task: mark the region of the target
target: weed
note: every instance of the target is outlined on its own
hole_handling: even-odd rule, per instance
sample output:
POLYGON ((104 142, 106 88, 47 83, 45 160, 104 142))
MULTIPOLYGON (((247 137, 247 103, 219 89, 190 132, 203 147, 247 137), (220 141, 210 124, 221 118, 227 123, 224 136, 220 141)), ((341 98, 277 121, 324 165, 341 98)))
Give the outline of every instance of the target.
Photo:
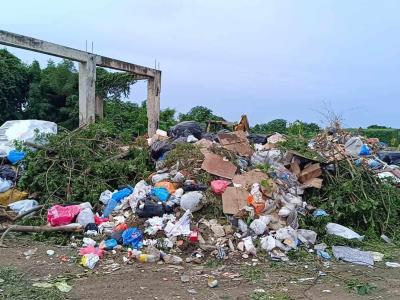
POLYGON ((264 271, 258 266, 247 266, 242 272, 242 276, 246 279, 254 283, 259 281, 263 279, 264 277, 264 271))
POLYGON ((189 172, 189 173, 193 173, 193 169, 200 167, 201 161, 205 158, 198 147, 192 144, 188 143, 178 143, 175 148, 168 152, 167 156, 166 154, 165 165, 167 167, 171 167, 177 163, 178 163, 180 170, 185 170, 189 172))
POLYGON ((376 288, 377 287, 369 283, 359 281, 358 279, 351 279, 346 281, 346 286, 349 291, 352 291, 358 294, 359 295, 368 295, 372 293, 376 288))
POLYGON ((276 293, 270 294, 266 292, 262 291, 255 291, 250 294, 250 299, 253 300, 291 300, 292 298, 287 295, 283 293, 276 293))
POLYGON ((223 260, 213 259, 209 259, 211 260, 208 260, 205 264, 206 267, 211 268, 216 268, 220 267, 224 264, 223 260))
POLYGON ((3 290, 1 294, 2 299, 7 299, 24 300, 28 299, 51 300, 58 300, 65 299, 65 297, 60 291, 55 288, 41 288, 33 287, 29 281, 23 278, 23 274, 18 272, 14 268, 4 267, 0 267, 1 288, 3 290))

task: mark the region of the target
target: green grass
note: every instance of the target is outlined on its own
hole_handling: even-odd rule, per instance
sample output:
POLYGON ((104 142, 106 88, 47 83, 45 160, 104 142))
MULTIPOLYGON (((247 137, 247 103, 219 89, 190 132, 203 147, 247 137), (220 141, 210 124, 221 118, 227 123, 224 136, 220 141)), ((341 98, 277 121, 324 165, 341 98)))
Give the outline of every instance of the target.
POLYGON ((242 269, 241 275, 246 279, 254 283, 261 281, 264 277, 265 279, 264 271, 258 266, 247 266, 243 271, 242 269))
POLYGON ((251 300, 268 300, 272 299, 277 300, 291 300, 292 298, 287 295, 283 293, 276 293, 270 294, 266 292, 257 291, 253 291, 249 296, 251 300))
POLYGON ((211 259, 209 260, 205 263, 206 268, 207 267, 210 268, 216 268, 220 267, 224 265, 224 261, 222 260, 215 259, 211 259))
POLYGON ((353 292, 359 295, 370 295, 375 289, 376 291, 376 286, 366 282, 362 282, 357 279, 350 279, 345 282, 347 287, 348 291, 353 292))
POLYGON ((60 291, 53 287, 51 288, 41 288, 33 287, 31 282, 24 278, 24 274, 17 271, 13 268, 5 267, 0 267, 0 282, 0 289, 3 290, 0 294, 0 299, 28 300, 30 299, 43 300, 55 300, 66 299, 64 295, 60 291))

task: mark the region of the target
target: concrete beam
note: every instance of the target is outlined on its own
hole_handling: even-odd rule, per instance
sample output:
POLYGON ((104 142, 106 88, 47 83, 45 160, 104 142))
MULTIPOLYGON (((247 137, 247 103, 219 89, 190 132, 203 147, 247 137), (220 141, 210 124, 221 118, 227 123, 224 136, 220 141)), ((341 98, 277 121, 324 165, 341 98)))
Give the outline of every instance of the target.
POLYGON ((86 62, 89 58, 90 54, 86 52, 71 48, 52 43, 37 39, 1 30, 0 31, 0 44, 37 52, 51 55, 63 58, 81 62, 86 62))
POLYGON ((97 65, 104 67, 122 71, 130 72, 137 75, 141 75, 143 77, 150 78, 150 77, 154 78, 156 76, 157 70, 126 62, 106 57, 102 56, 100 56, 98 62, 97 60, 97 65))

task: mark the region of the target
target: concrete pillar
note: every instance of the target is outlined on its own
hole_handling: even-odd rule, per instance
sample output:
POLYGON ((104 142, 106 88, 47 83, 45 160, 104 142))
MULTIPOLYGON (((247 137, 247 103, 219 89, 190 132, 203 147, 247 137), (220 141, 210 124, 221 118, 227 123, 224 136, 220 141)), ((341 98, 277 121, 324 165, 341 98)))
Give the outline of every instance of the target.
POLYGON ((96 107, 95 92, 96 70, 96 65, 95 56, 90 56, 87 62, 80 62, 79 65, 79 126, 86 124, 92 123, 95 121, 96 107))
POLYGON ((104 117, 104 113, 103 109, 104 105, 104 101, 103 97, 99 96, 96 96, 96 103, 95 112, 96 118, 103 119, 104 117))
POLYGON ((161 79, 161 71, 157 71, 154 78, 148 78, 147 95, 147 106, 148 128, 148 134, 150 138, 155 133, 158 128, 159 124, 160 110, 160 101, 161 79))

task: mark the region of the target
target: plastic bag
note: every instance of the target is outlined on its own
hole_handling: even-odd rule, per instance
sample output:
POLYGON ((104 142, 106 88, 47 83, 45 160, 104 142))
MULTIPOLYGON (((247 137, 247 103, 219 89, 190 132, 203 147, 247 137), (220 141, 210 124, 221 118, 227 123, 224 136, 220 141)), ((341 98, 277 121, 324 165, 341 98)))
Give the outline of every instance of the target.
POLYGON ((0 179, 0 193, 6 192, 8 190, 13 186, 13 182, 10 180, 5 179, 1 178, 0 179))
POLYGON ((182 209, 186 210, 190 210, 191 212, 195 212, 201 209, 203 205, 202 201, 203 195, 204 194, 198 191, 193 191, 191 192, 186 193, 181 197, 180 204, 182 209))
POLYGON ((136 212, 137 206, 139 201, 145 199, 150 192, 151 190, 151 186, 147 185, 147 184, 144 180, 140 180, 135 186, 134 191, 131 195, 128 196, 128 201, 131 208, 134 213, 136 212))
POLYGON ((362 251, 345 246, 332 246, 332 252, 336 259, 342 259, 342 260, 356 264, 373 266, 374 264, 373 256, 368 252, 366 251, 362 251))
POLYGON ((328 223, 326 226, 326 230, 328 234, 330 234, 342 237, 346 239, 354 239, 363 240, 364 236, 361 236, 357 233, 350 229, 339 224, 333 223, 328 223))
POLYGON ((81 265, 90 269, 94 269, 95 266, 99 260, 100 259, 99 256, 98 256, 94 254, 84 254, 82 258, 80 263, 81 265))
POLYGON ((249 134, 248 137, 247 137, 250 142, 254 144, 259 144, 263 145, 267 143, 267 135, 259 134, 249 134))
POLYGON ((168 140, 160 140, 162 141, 157 141, 152 144, 150 148, 151 150, 151 158, 155 160, 157 160, 161 158, 165 153, 173 149, 174 147, 174 146, 170 144, 168 140))
POLYGON ((360 149, 359 155, 362 156, 366 156, 371 154, 371 149, 367 146, 369 145, 363 144, 360 149))
POLYGON ((172 183, 173 182, 164 181, 160 181, 155 184, 155 187, 162 187, 168 190, 169 193, 172 194, 176 191, 176 184, 172 183))
POLYGON ((73 220, 79 213, 81 211, 81 207, 78 205, 63 206, 59 205, 55 205, 49 209, 47 215, 47 219, 49 223, 53 226, 58 226, 70 224, 73 220))
POLYGON ((272 251, 276 246, 276 241, 274 237, 270 235, 267 236, 262 238, 261 239, 261 248, 269 252, 270 251, 272 251))
POLYGON ((317 235, 317 233, 311 230, 303 229, 297 229, 298 237, 298 238, 301 242, 305 244, 314 245, 316 241, 317 235))
POLYGON ((260 216, 259 218, 254 220, 250 225, 250 229, 253 230, 256 235, 262 235, 265 231, 267 228, 267 226, 271 220, 271 217, 269 216, 260 216))
POLYGON ((113 238, 109 239, 108 239, 101 242, 99 246, 100 249, 111 250, 118 245, 117 240, 113 238))
POLYGON ((12 150, 11 150, 7 156, 7 159, 13 164, 15 164, 24 159, 26 155, 26 153, 22 151, 12 150))
POLYGON ((252 240, 252 238, 253 237, 249 236, 245 238, 243 238, 243 240, 246 253, 250 254, 254 256, 256 256, 256 252, 257 252, 252 240))
POLYGON ((79 213, 76 219, 76 222, 83 226, 85 226, 90 223, 95 223, 94 212, 93 214, 92 209, 88 208, 83 208, 79 213))
POLYGON ((354 157, 358 157, 360 153, 360 151, 363 145, 363 142, 360 137, 351 137, 345 144, 345 150, 346 154, 347 154, 354 157))
POLYGON ((110 200, 111 200, 113 194, 114 193, 108 190, 102 192, 99 198, 99 201, 103 203, 105 205, 107 205, 110 200))
POLYGON ((219 195, 223 193, 230 184, 230 182, 225 180, 214 180, 212 181, 211 182, 211 188, 214 193, 219 195))
POLYGON ((93 254, 101 258, 104 254, 104 250, 97 247, 91 246, 88 246, 80 248, 79 253, 79 255, 93 254))
POLYGON ((0 165, 0 178, 13 181, 13 183, 16 179, 16 175, 17 177, 15 170, 9 165, 0 165))
POLYGON ((174 126, 169 128, 168 132, 168 136, 174 139, 181 137, 185 137, 186 138, 192 134, 195 138, 200 139, 202 138, 203 131, 199 123, 192 121, 183 121, 185 122, 181 122, 174 126))
POLYGON ((21 191, 15 188, 11 188, 4 192, 0 193, 0 205, 8 205, 11 203, 21 200, 25 199, 28 197, 28 193, 24 191, 21 191))
MULTIPOLYGON (((151 177, 152 183, 155 184, 161 181, 168 180, 170 178, 170 174, 168 173, 163 173, 159 174, 156 174, 151 177)), ((136 190, 136 185, 135 188, 136 190)))
POLYGON ((36 200, 32 200, 26 199, 28 200, 21 200, 13 203, 9 205, 10 209, 11 209, 16 213, 19 215, 20 215, 28 211, 37 206, 38 206, 38 202, 36 200))
POLYGON ((191 215, 191 211, 190 210, 186 210, 186 211, 180 219, 175 223, 174 223, 170 220, 167 224, 164 229, 165 234, 166 233, 167 237, 183 235, 189 235, 191 231, 190 228, 191 215))
POLYGON ((135 227, 130 227, 132 228, 129 228, 122 233, 123 243, 125 245, 129 245, 134 249, 138 249, 142 247, 143 245, 142 241, 143 239, 143 234, 141 230, 135 227))
MULTIPOLYGON (((22 141, 34 143, 39 143, 36 139, 36 132, 40 133, 51 134, 57 134, 57 124, 52 122, 47 121, 35 120, 12 120, 4 123, 0 128, 0 157, 6 156, 11 150, 15 149, 14 141, 22 141)), ((39 141, 43 144, 43 140, 39 141)))
POLYGON ((170 195, 169 191, 164 187, 156 187, 151 190, 151 194, 156 197, 159 201, 163 202, 167 201, 170 195))

